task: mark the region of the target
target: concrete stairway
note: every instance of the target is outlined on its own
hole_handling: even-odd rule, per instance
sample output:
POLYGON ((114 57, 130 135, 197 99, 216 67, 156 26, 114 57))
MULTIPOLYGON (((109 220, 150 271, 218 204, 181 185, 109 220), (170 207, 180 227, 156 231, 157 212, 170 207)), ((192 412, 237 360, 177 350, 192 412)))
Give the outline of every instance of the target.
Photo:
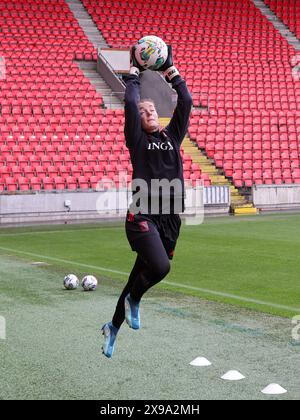
POLYGON ((97 91, 102 97, 104 102, 105 108, 112 109, 120 109, 124 108, 124 103, 114 94, 109 86, 100 75, 97 71, 97 64, 93 62, 77 62, 78 67, 82 70, 84 74, 90 81, 92 85, 94 85, 97 91))
MULTIPOLYGON (((123 103, 112 91, 109 85, 104 80, 97 71, 97 64, 94 62, 76 62, 85 75, 95 87, 103 99, 105 107, 111 109, 120 109, 124 107, 123 103)), ((80 0, 65 0, 67 3, 74 16, 77 20, 80 26, 89 40, 94 46, 96 48, 109 48, 105 40, 80 0)))
POLYGON ((108 45, 87 11, 80 0, 65 0, 73 14, 79 23, 80 26, 89 40, 94 46, 97 50, 99 47, 108 48, 108 45))
POLYGON ((185 154, 190 155, 192 159, 193 163, 199 164, 202 172, 209 175, 213 185, 225 185, 229 186, 231 193, 231 208, 234 214, 237 215, 248 214, 246 215, 255 214, 257 212, 252 203, 249 203, 244 196, 241 195, 238 190, 224 175, 220 174, 220 172, 214 165, 208 157, 204 155, 198 147, 190 138, 186 137, 183 142, 182 145, 185 154))

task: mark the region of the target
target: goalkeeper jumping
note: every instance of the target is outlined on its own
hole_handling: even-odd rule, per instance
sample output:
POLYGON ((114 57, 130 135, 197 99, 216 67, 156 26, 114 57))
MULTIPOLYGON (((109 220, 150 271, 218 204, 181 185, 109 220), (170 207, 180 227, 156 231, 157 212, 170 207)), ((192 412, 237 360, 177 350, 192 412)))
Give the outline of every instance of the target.
POLYGON ((173 256, 180 230, 181 222, 179 213, 184 211, 184 188, 183 169, 180 148, 182 142, 187 131, 192 104, 192 99, 185 82, 173 64, 172 49, 168 46, 168 59, 159 70, 176 91, 178 95, 177 105, 171 120, 166 128, 160 129, 159 120, 155 105, 151 99, 140 100, 140 73, 145 70, 135 60, 135 46, 131 51, 131 64, 130 73, 126 81, 125 104, 125 134, 126 144, 130 152, 133 169, 133 186, 136 180, 138 187, 133 189, 133 197, 138 196, 139 206, 131 205, 127 214, 126 225, 126 231, 127 237, 133 251, 137 252, 137 257, 128 281, 118 301, 112 321, 101 327, 104 337, 103 354, 108 358, 112 357, 118 332, 125 319, 129 326, 137 331, 140 327, 140 301, 145 292, 165 278, 170 270, 170 261, 173 256), (151 188, 153 180, 159 180, 178 181, 180 187, 172 190, 166 204, 160 190, 153 192, 151 188), (178 200, 182 205, 178 206, 178 200))

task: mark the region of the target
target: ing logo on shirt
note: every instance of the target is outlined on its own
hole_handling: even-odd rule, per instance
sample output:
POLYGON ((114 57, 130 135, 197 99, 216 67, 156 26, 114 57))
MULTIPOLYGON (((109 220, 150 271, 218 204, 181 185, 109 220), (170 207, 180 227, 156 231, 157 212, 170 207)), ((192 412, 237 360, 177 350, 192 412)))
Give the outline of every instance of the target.
POLYGON ((174 150, 174 148, 170 141, 166 142, 168 143, 162 142, 153 142, 149 143, 148 148, 148 150, 157 150, 170 151, 174 150))

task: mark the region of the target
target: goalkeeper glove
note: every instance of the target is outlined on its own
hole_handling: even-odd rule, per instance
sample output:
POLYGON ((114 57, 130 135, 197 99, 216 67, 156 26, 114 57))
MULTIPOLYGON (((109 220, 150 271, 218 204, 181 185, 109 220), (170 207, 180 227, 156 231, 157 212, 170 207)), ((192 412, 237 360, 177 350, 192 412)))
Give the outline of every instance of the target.
POLYGON ((167 82, 171 82, 171 81, 175 76, 179 75, 179 71, 177 69, 173 64, 172 50, 172 46, 170 45, 168 45, 168 56, 166 61, 158 70, 158 71, 163 72, 164 76, 165 77, 167 82))
POLYGON ((130 72, 128 73, 133 74, 139 76, 140 72, 142 72, 145 70, 137 61, 135 55, 136 47, 134 46, 132 46, 130 50, 130 72))

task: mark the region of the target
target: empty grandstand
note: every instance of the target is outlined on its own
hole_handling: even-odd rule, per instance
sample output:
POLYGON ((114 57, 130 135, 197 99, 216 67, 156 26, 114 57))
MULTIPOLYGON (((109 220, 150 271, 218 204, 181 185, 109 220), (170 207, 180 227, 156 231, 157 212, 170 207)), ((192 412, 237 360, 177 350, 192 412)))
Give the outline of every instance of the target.
MULTIPOLYGON (((0 192, 5 193, 44 191, 70 191, 93 190, 101 180, 112 179, 119 188, 119 173, 125 169, 132 173, 123 133, 124 117, 123 108, 112 110, 105 102, 101 93, 80 67, 80 62, 96 63, 98 55, 95 46, 88 38, 88 32, 75 17, 69 6, 83 5, 109 49, 128 48, 147 32, 157 33, 173 47, 175 62, 193 94, 194 108, 190 121, 189 136, 183 144, 184 176, 193 182, 200 177, 205 186, 223 185, 230 188, 232 206, 252 207, 251 187, 260 185, 300 184, 299 151, 300 121, 300 82, 293 77, 291 63, 297 52, 262 13, 251 0, 227 1, 196 0, 190 1, 149 1, 144 2, 91 0, 75 1, 3 1, 0 6, 1 14, 0 50, 6 73, 0 80, 1 98, 0 129, 0 192)), ((266 4, 297 34, 298 7, 295 1, 266 0, 266 4)))

